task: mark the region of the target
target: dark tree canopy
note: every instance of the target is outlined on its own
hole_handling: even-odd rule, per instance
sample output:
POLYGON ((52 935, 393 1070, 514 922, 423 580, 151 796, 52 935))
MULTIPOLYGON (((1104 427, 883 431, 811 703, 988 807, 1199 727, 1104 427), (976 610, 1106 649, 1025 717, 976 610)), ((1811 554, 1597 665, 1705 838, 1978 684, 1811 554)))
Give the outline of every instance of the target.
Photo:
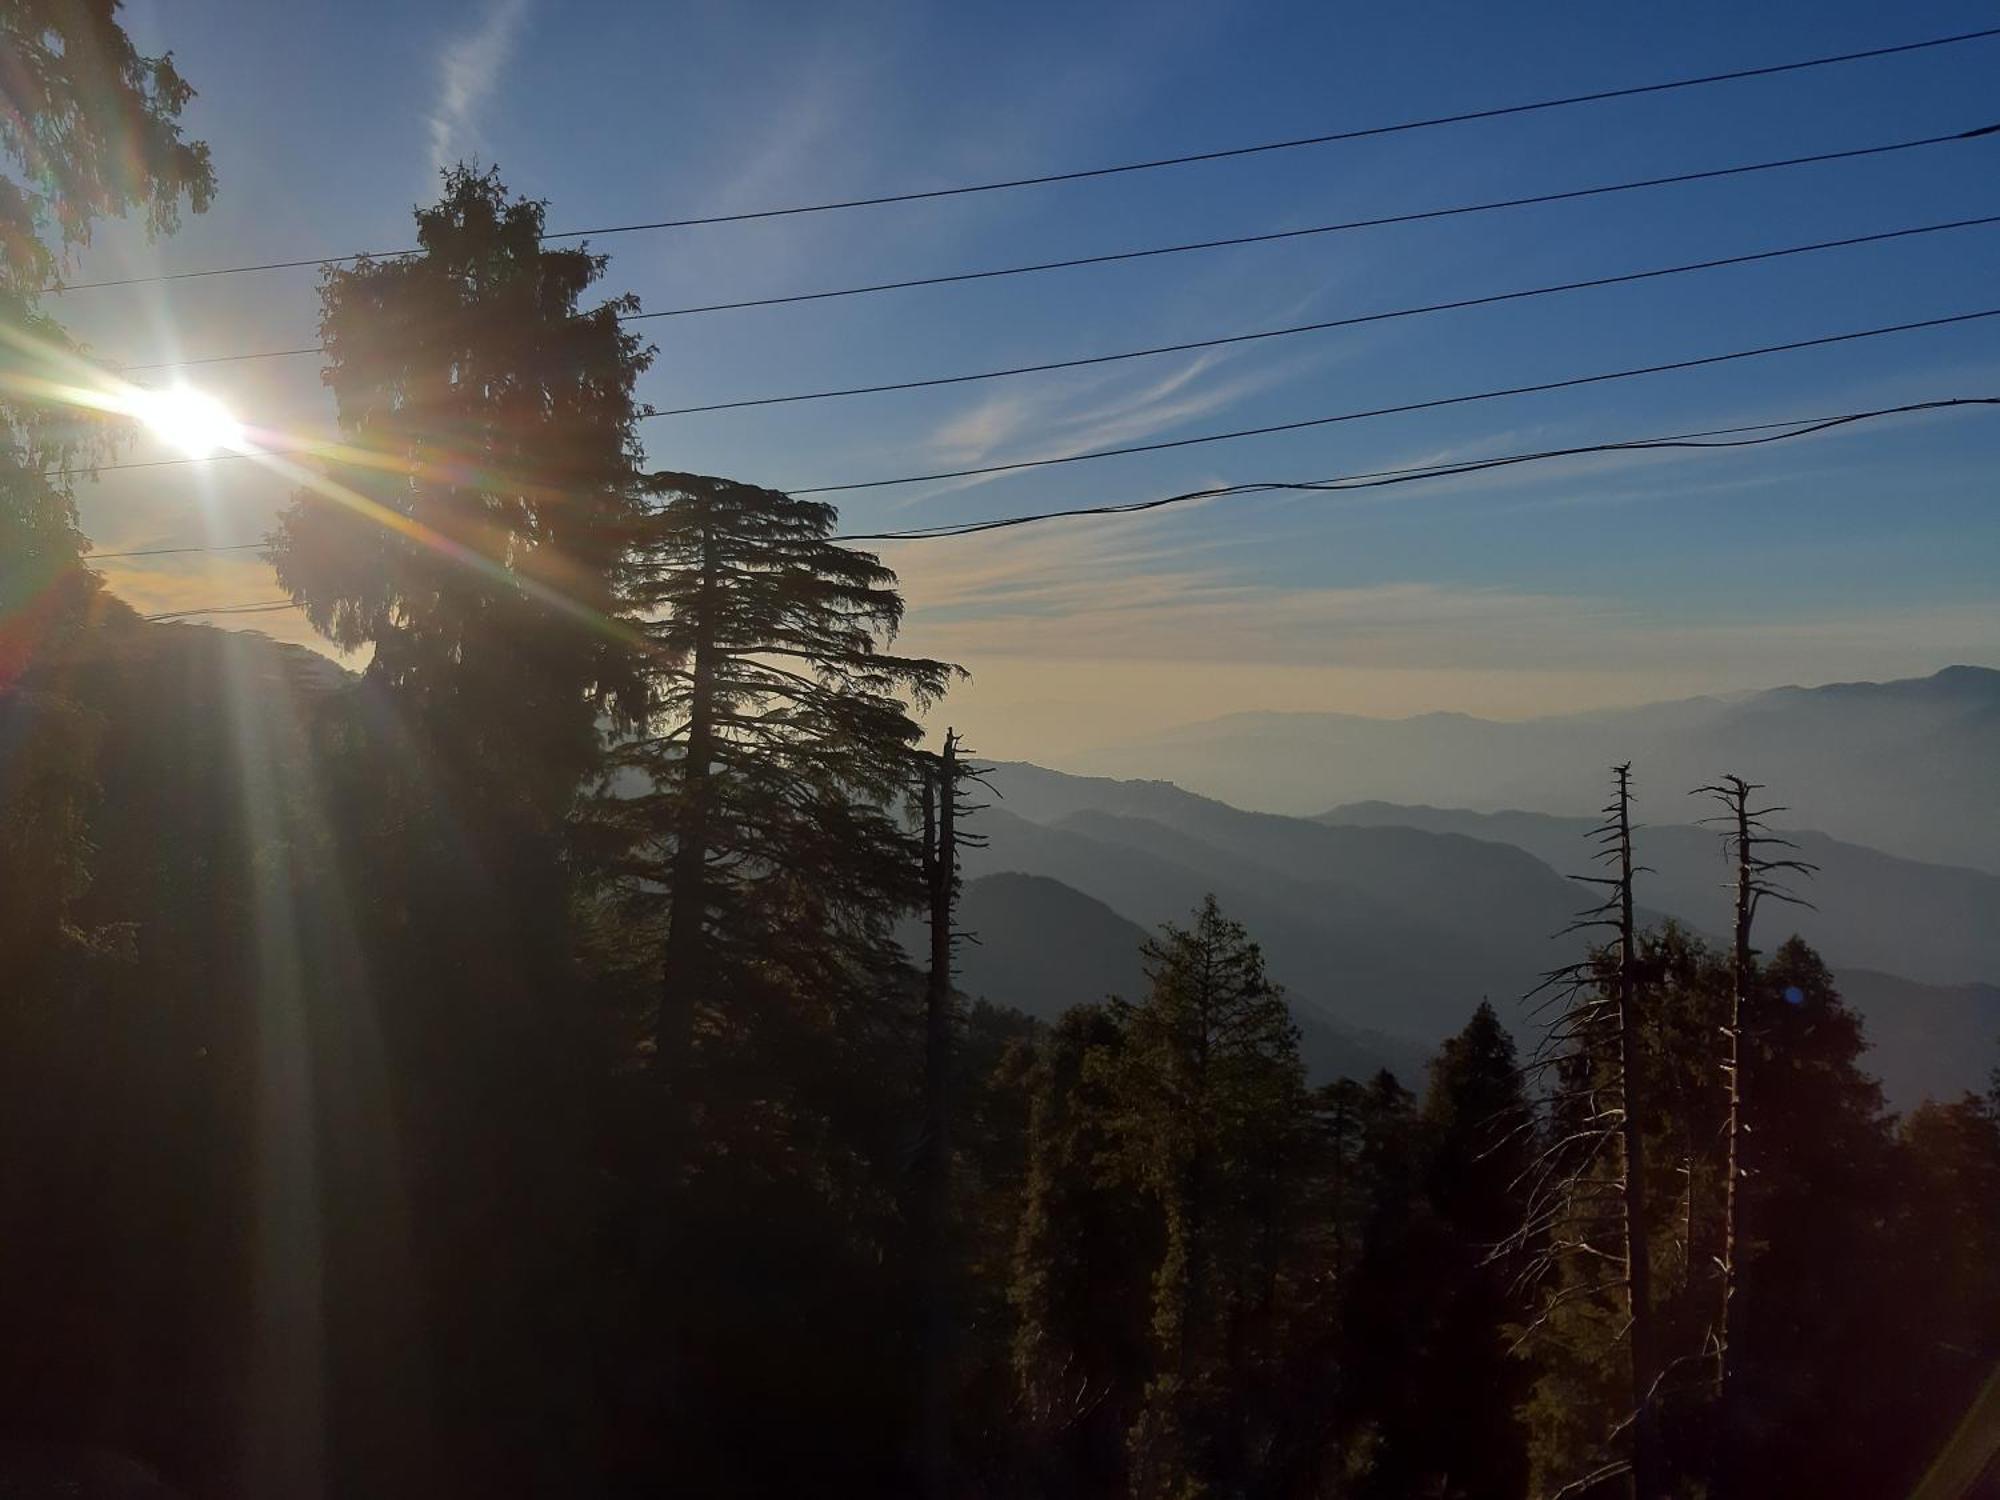
POLYGON ((168 56, 148 57, 139 54, 118 20, 122 0, 10 0, 0 10, 0 76, 9 107, 0 114, 0 150, 17 166, 19 176, 0 177, 0 280, 18 292, 30 292, 56 276, 68 251, 88 244, 96 221, 142 208, 152 232, 175 229, 183 200, 197 213, 207 210, 215 187, 207 145, 185 140, 177 119, 195 94, 168 56))
MULTIPOLYGON (((0 375, 73 381, 76 349, 56 319, 38 308, 39 293, 66 268, 70 252, 89 243, 94 224, 139 208, 156 234, 176 228, 182 202, 202 213, 215 191, 207 146, 183 139, 178 117, 194 95, 169 58, 140 56, 118 21, 119 0, 10 0, 0 7, 0 257, 0 375)), ((0 689, 18 678, 40 642, 81 623, 94 602, 97 580, 76 564, 82 548, 69 469, 106 449, 112 434, 102 421, 75 408, 0 395, 0 689)))
POLYGON ((66 691, 67 668, 93 621, 128 627, 131 612, 102 595, 97 577, 79 564, 86 545, 78 524, 72 468, 109 449, 113 430, 93 412, 27 395, 49 381, 76 382, 77 350, 57 320, 41 309, 38 298, 101 219, 142 208, 153 232, 172 230, 182 201, 200 213, 215 188, 205 145, 183 141, 177 118, 194 94, 167 58, 141 57, 118 22, 116 0, 11 0, 0 7, 0 396, 0 695, 10 695, 7 732, 0 734, 0 853, 0 961, 18 998, 46 999, 83 958, 106 953, 117 924, 95 932, 78 925, 72 910, 92 881, 89 818, 97 787, 94 766, 104 722, 66 691))
POLYGON ((442 202, 418 213, 418 254, 328 270, 322 291, 326 373, 344 434, 366 457, 330 470, 335 487, 302 490, 271 542, 280 581, 321 631, 344 650, 372 650, 365 672, 385 687, 474 806, 555 828, 596 757, 597 700, 630 686, 634 636, 617 621, 616 577, 637 511, 636 383, 652 356, 617 320, 637 305, 625 297, 582 308, 606 261, 586 250, 543 246, 544 206, 510 196, 495 173, 449 172, 442 202))
POLYGON ((697 1028, 741 1026, 759 997, 802 985, 818 1006, 878 984, 893 955, 887 922, 920 899, 918 850, 896 813, 914 781, 919 727, 910 714, 939 697, 956 668, 888 651, 903 613, 893 574, 871 555, 832 543, 833 507, 722 479, 667 473, 650 476, 623 595, 646 638, 644 708, 630 717, 611 757, 613 795, 599 801, 610 856, 631 880, 625 891, 635 915, 664 893, 666 913, 655 1059, 670 1087, 679 1086, 697 1028))

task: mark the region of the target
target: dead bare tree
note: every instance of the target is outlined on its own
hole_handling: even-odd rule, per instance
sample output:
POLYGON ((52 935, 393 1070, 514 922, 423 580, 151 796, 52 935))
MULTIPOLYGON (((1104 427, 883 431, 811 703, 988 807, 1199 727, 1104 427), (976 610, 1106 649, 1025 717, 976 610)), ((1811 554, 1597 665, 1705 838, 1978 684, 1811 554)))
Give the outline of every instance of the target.
POLYGON ((1612 943, 1544 976, 1538 1010, 1555 1014, 1527 1069, 1536 1074, 1555 1073, 1548 1138, 1522 1181, 1526 1203, 1523 1225, 1496 1253, 1519 1253, 1525 1259, 1518 1286, 1554 1285, 1516 1344, 1551 1330, 1558 1310, 1580 1299, 1621 1293, 1626 1317, 1621 1333, 1629 1360, 1630 1413, 1606 1435, 1605 1448, 1629 1433, 1626 1454, 1591 1470, 1588 1485, 1629 1474, 1634 1500, 1658 1500, 1662 1475, 1657 1403, 1661 1376, 1652 1296, 1633 883, 1634 876, 1630 762, 1613 768, 1614 791, 1593 834, 1597 858, 1611 873, 1573 878, 1605 889, 1604 900, 1583 912, 1563 932, 1615 933, 1612 943), (1610 1274, 1563 1286, 1559 1271, 1566 1259, 1604 1267, 1610 1274))
POLYGON ((1782 883, 1785 875, 1810 876, 1818 867, 1787 855, 1772 857, 1764 851, 1797 849, 1795 843, 1772 834, 1762 819, 1787 809, 1778 806, 1752 808, 1753 795, 1766 788, 1735 775, 1724 775, 1717 783, 1696 789, 1691 795, 1709 795, 1722 805, 1723 812, 1700 821, 1723 826, 1723 845, 1735 863, 1731 999, 1723 1037, 1722 1075, 1726 1091, 1724 1209, 1719 1261, 1719 1299, 1713 1338, 1716 1400, 1726 1412, 1741 1209, 1739 1145, 1745 1129, 1742 1119, 1742 1036, 1744 1003, 1755 971, 1752 929, 1758 905, 1765 898, 1802 906, 1811 906, 1782 883))
POLYGON ((925 998, 922 1122, 915 1162, 918 1177, 917 1252, 923 1299, 922 1332, 925 1364, 921 1442, 927 1491, 942 1496, 949 1488, 949 1412, 952 1316, 947 1258, 952 1151, 950 1135, 950 1084, 953 1036, 957 1015, 952 979, 955 945, 967 936, 955 927, 956 902, 960 887, 958 849, 983 845, 983 836, 964 831, 960 820, 979 808, 966 800, 968 785, 980 782, 980 771, 961 758, 962 745, 954 730, 947 729, 941 752, 921 759, 918 792, 922 829, 923 874, 928 901, 929 959, 925 998))

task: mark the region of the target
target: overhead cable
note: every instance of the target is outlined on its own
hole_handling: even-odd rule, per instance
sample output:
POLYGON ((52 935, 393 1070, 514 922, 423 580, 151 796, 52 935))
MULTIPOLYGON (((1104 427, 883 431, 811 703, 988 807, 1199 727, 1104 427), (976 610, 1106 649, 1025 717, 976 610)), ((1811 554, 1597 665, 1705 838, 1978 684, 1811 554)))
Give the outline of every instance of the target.
MULTIPOLYGON (((554 241, 748 222, 884 206, 1067 183, 1320 146, 1793 73, 1966 44, 2000 36, 2000 27, 1990 27, 1920 40, 1760 66, 1560 96, 1252 144, 1053 173, 727 213, 620 223, 546 233, 542 239, 554 241)), ((44 291, 57 292, 191 280, 290 269, 326 267, 417 252, 407 249, 291 259, 51 285, 44 291)))

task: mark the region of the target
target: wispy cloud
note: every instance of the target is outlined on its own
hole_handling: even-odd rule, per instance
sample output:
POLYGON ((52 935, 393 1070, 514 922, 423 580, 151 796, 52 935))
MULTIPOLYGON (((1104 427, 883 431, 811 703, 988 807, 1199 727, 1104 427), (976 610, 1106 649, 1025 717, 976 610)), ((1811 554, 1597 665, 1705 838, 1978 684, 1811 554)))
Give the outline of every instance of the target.
POLYGON ((473 28, 450 43, 439 57, 439 96, 428 121, 432 170, 443 171, 465 155, 476 143, 477 115, 495 88, 512 55, 529 8, 529 0, 488 0, 473 28))
MULTIPOLYGON (((1302 367, 1301 361, 1266 361, 1260 368, 1232 375, 1219 372, 1239 351, 1212 349, 1179 363, 1167 373, 1135 385, 1129 373, 1099 373, 1053 381, 1030 393, 1006 392, 978 399, 934 429, 925 442, 940 463, 968 466, 1028 460, 1063 459, 1103 449, 1141 443, 1250 399, 1292 379, 1302 367)), ((932 485, 900 502, 900 506, 920 504, 953 492, 980 486, 999 476, 976 475, 932 485)))
MULTIPOLYGON (((1822 664, 1838 677, 1843 656, 1893 674, 1913 661, 1988 660, 2000 649, 2000 624, 1984 605, 1943 602, 1897 608, 1829 608, 1782 617, 1763 612, 1696 619, 1613 597, 1400 579, 1348 586, 1268 584, 1235 568, 1215 566, 1212 549, 1201 543, 1175 545, 1138 518, 1115 518, 1057 528, 887 548, 884 555, 904 573, 910 641, 917 649, 966 661, 976 672, 987 657, 1074 664, 1149 661, 1195 666, 1251 665, 1311 670, 1685 673, 1713 686, 1741 686, 1799 676, 1822 664)), ((1106 671, 1105 692, 1116 697, 1117 672, 1106 671)))

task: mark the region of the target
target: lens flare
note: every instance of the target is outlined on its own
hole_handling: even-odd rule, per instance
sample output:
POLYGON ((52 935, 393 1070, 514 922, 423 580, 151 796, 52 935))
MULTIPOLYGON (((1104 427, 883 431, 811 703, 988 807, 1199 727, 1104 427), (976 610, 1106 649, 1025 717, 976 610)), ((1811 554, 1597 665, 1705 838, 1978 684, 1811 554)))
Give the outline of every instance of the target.
POLYGON ((184 385, 158 391, 142 390, 133 392, 129 399, 132 414, 163 441, 194 458, 206 458, 220 452, 240 450, 246 443, 242 426, 216 397, 184 385))

